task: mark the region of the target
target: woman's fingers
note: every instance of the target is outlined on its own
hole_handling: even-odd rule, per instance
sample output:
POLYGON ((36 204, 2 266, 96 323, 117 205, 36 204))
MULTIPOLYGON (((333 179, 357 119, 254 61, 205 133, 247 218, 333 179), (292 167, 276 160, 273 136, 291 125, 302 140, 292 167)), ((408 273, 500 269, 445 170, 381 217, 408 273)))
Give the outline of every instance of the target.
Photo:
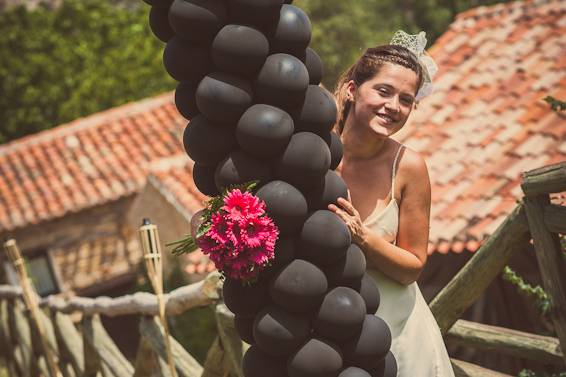
POLYGON ((351 215, 353 216, 357 216, 357 211, 349 201, 343 198, 338 198, 337 202, 351 215))

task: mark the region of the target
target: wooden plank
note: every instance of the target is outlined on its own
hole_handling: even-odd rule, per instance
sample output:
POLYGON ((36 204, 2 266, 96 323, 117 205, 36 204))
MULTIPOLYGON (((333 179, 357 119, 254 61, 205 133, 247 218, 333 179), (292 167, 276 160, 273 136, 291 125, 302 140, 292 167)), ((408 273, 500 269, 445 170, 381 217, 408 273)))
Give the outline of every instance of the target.
POLYGON ((544 208, 549 205, 549 199, 547 194, 534 197, 525 197, 524 202, 530 229, 533 238, 533 242, 544 288, 551 300, 550 316, 552 320, 558 338, 560 342, 565 362, 566 360, 566 355, 564 355, 566 347, 566 288, 564 278, 564 260, 562 254, 560 242, 558 235, 549 231, 546 227, 544 220, 544 208))
POLYGON ((234 326, 234 314, 223 304, 218 304, 216 307, 215 313, 218 331, 220 338, 222 347, 225 353, 225 356, 228 362, 228 367, 233 374, 238 377, 244 377, 242 368, 243 350, 242 341, 234 326))
MULTIPOLYGON (((201 377, 203 370, 202 366, 170 335, 171 346, 176 369, 180 377, 201 377)), ((143 316, 140 321, 140 332, 142 336, 148 340, 152 347, 157 353, 162 360, 167 360, 166 348, 161 327, 153 317, 149 317, 143 316)), ((163 374, 168 374, 165 370, 161 369, 163 374)))
MULTIPOLYGON (((106 331, 103 326, 98 315, 92 316, 83 316, 83 333, 84 347, 85 351, 93 352, 97 353, 100 363, 100 367, 104 376, 108 371, 112 376, 121 377, 130 377, 134 374, 134 369, 127 359, 124 357, 106 331), (86 346, 87 342, 91 346, 88 351, 86 346)), ((85 364, 88 364, 87 355, 85 355, 85 364)))
POLYGON ((514 251, 518 250, 529 241, 530 235, 523 206, 519 204, 493 234, 484 243, 468 262, 431 302, 430 307, 437 321, 443 335, 447 333, 450 327, 462 316, 465 311, 485 290, 489 285, 499 274, 508 262, 514 251))
POLYGON ((544 212, 544 221, 548 230, 554 233, 559 233, 566 234, 566 206, 557 205, 553 204, 550 204, 545 207, 544 212))
POLYGON ((511 377, 511 375, 506 374, 484 368, 474 364, 455 359, 451 359, 452 365, 454 371, 455 377, 511 377))
POLYGON ((146 338, 140 336, 140 340, 137 351, 136 356, 134 377, 153 377, 155 373, 159 371, 158 365, 158 359, 157 355, 146 338))
POLYGON ((562 162, 523 173, 523 182, 521 186, 525 195, 530 196, 543 194, 556 193, 566 191, 566 162, 562 162))
POLYGON ((462 320, 458 320, 448 332, 445 339, 450 343, 499 353, 536 361, 545 364, 555 365, 561 367, 565 367, 563 355, 560 349, 560 344, 557 338, 537 335, 501 327, 493 326, 462 320))
POLYGON ((23 312, 22 304, 17 300, 12 300, 9 305, 9 313, 11 317, 10 325, 11 329, 10 331, 14 336, 15 343, 19 345, 19 349, 21 354, 21 372, 27 377, 27 376, 31 377, 36 369, 31 339, 31 331, 27 320, 23 312))
POLYGON ((224 364, 225 354, 223 349, 222 349, 219 337, 217 336, 214 341, 209 350, 207 354, 206 360, 204 364, 204 369, 203 373, 201 377, 224 377, 226 373, 225 371, 224 364))
POLYGON ((54 329, 55 335, 60 345, 60 352, 63 358, 69 361, 76 375, 82 376, 85 372, 85 366, 83 344, 81 337, 70 317, 60 312, 54 312, 52 316, 54 323, 54 329))

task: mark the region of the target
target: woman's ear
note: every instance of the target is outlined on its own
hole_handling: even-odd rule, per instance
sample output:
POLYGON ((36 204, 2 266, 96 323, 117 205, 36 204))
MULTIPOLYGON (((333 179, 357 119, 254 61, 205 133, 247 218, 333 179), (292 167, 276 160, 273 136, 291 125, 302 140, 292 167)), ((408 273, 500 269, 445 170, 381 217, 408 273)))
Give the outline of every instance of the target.
POLYGON ((352 79, 345 84, 346 86, 346 97, 347 101, 353 102, 354 101, 357 88, 357 87, 354 81, 352 79))

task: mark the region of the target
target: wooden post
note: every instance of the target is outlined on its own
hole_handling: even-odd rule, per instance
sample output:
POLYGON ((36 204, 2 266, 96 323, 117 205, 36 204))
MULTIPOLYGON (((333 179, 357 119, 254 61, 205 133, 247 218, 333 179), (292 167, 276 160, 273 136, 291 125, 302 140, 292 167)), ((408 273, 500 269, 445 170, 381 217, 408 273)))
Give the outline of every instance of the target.
POLYGON ((99 368, 105 374, 110 373, 110 375, 118 377, 130 377, 134 374, 134 369, 125 357, 121 353, 104 328, 98 315, 92 316, 83 316, 83 344, 85 355, 85 368, 90 376, 92 371, 99 368))
POLYGON ((222 348, 220 340, 218 336, 217 336, 214 341, 209 350, 207 354, 206 360, 204 364, 204 369, 203 373, 201 377, 225 377, 226 373, 224 365, 225 363, 225 353, 222 348))
POLYGON ((10 322, 11 332, 14 336, 15 343, 18 344, 18 349, 21 359, 20 370, 25 377, 32 377, 32 371, 36 369, 34 365, 36 360, 33 356, 33 352, 31 340, 31 332, 28 323, 22 310, 21 305, 18 300, 13 300, 10 304, 10 316, 11 314, 10 322))
POLYGON ((83 376, 85 373, 85 365, 83 345, 80 335, 69 316, 66 315, 59 312, 55 312, 51 315, 54 326, 55 335, 60 345, 60 353, 65 356, 64 358, 68 360, 73 368, 76 375, 83 376))
MULTIPOLYGON (((183 377, 201 377, 203 370, 203 368, 174 338, 170 337, 172 353, 175 367, 179 375, 183 377)), ((162 331, 156 319, 149 317, 143 317, 140 321, 140 332, 143 338, 147 339, 153 349, 159 356, 162 360, 167 360, 167 353, 162 331)))
POLYGON ((528 226, 523 206, 519 204, 487 241, 480 248, 468 262, 431 302, 430 307, 438 323, 442 334, 446 334, 450 328, 465 311, 485 290, 507 264, 513 253, 527 243, 530 237, 528 226))
POLYGON ((215 313, 218 331, 224 353, 229 364, 228 367, 237 377, 244 377, 242 368, 243 350, 242 341, 234 326, 234 314, 222 303, 216 306, 215 313))
POLYGON ((511 377, 511 375, 505 374, 495 371, 484 368, 474 364, 455 359, 451 359, 452 366, 456 377, 511 377))
POLYGON ((140 337, 140 341, 138 347, 134 369, 135 368, 134 377, 151 377, 159 370, 158 357, 156 353, 152 348, 150 343, 145 337, 140 337))

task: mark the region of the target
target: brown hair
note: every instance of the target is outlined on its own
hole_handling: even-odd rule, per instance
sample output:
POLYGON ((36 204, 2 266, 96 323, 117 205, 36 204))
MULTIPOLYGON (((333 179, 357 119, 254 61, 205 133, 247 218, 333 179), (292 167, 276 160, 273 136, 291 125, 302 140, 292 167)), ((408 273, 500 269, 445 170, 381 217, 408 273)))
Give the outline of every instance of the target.
POLYGON ((351 102, 347 101, 346 89, 346 85, 351 79, 358 86, 369 80, 376 75, 385 63, 390 63, 397 64, 410 69, 416 73, 418 77, 418 84, 417 88, 420 88, 423 82, 423 72, 422 68, 414 54, 404 47, 395 45, 385 45, 367 49, 360 59, 341 75, 336 85, 334 93, 337 102, 338 114, 338 118, 334 128, 338 134, 342 133, 345 123, 351 107, 351 102))

